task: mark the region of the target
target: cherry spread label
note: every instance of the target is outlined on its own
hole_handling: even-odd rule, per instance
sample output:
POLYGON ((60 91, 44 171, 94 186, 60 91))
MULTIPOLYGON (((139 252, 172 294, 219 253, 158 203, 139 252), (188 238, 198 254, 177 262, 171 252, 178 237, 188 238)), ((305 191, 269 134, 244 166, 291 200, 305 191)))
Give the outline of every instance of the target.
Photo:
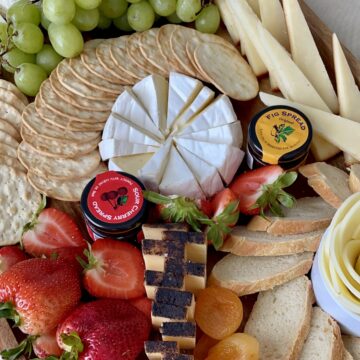
POLYGON ((126 176, 113 171, 109 171, 97 176, 89 192, 87 199, 87 203, 89 210, 94 217, 103 222, 112 224, 121 223, 125 223, 137 216, 143 207, 144 200, 142 190, 139 184, 132 179, 126 176))

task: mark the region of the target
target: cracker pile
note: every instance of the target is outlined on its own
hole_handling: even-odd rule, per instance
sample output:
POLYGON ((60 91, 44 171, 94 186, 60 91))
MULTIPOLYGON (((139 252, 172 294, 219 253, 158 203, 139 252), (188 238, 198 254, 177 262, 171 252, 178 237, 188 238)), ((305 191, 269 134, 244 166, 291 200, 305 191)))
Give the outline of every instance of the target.
POLYGON ((79 201, 84 186, 96 174, 106 170, 105 166, 101 163, 97 148, 103 128, 115 100, 126 86, 131 86, 148 75, 156 73, 167 77, 170 71, 180 72, 213 84, 224 93, 238 100, 249 100, 258 94, 258 83, 249 66, 241 56, 234 46, 219 36, 199 33, 195 30, 177 25, 166 25, 158 29, 154 28, 144 32, 107 40, 92 40, 86 43, 82 54, 76 58, 63 60, 49 78, 42 85, 34 104, 29 105, 23 113, 21 131, 23 141, 19 148, 18 155, 22 164, 28 171, 28 179, 35 188, 50 197, 65 201, 79 201), (232 72, 230 77, 228 73, 229 65, 232 72))

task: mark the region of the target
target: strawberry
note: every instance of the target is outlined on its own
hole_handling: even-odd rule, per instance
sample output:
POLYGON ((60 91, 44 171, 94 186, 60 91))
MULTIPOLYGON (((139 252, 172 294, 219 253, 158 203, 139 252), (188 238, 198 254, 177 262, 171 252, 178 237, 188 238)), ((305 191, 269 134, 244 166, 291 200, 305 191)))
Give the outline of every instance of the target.
POLYGON ((109 239, 99 239, 91 246, 91 251, 84 250, 88 257, 88 264, 81 262, 85 268, 83 282, 85 287, 90 294, 96 297, 116 298, 127 299, 136 298, 142 296, 145 292, 143 283, 145 267, 141 252, 134 246, 125 242, 109 239))
POLYGON ((22 261, 28 259, 28 257, 19 247, 15 246, 7 246, 0 248, 0 274, 4 273, 6 271, 11 267, 17 263, 22 261))
POLYGON ((151 319, 151 313, 152 305, 152 301, 146 297, 140 297, 142 298, 131 299, 130 302, 131 304, 141 311, 150 319, 151 319))
POLYGON ((225 189, 216 194, 211 200, 211 206, 214 212, 215 217, 221 214, 224 210, 231 202, 236 201, 237 201, 237 197, 232 190, 228 189, 230 188, 225 188, 225 189))
POLYGON ((82 360, 88 359, 95 360, 112 359, 135 360, 143 349, 144 343, 148 338, 151 330, 151 323, 147 317, 140 311, 128 302, 120 299, 101 299, 81 305, 68 316, 59 326, 57 332, 57 339, 59 346, 66 351, 64 358, 71 360, 75 359, 82 360))
POLYGON ((25 225, 22 240, 23 246, 26 252, 34 256, 40 256, 44 255, 49 256, 55 248, 66 247, 72 246, 77 247, 81 246, 86 249, 87 245, 86 242, 74 220, 67 214, 55 208, 48 208, 44 209, 46 203, 43 203, 36 213, 32 221, 25 225))
POLYGON ((214 213, 214 208, 212 202, 206 199, 196 199, 195 201, 197 205, 197 206, 206 216, 210 218, 213 217, 214 213))
POLYGON ((81 296, 81 284, 79 275, 75 267, 70 262, 63 260, 33 258, 18 263, 12 266, 11 270, 0 275, 0 317, 4 317, 12 319, 22 332, 32 335, 38 335, 47 333, 56 327, 61 320, 78 304, 81 296))
POLYGON ((242 174, 235 179, 230 186, 230 188, 237 196, 240 202, 239 209, 241 213, 248 215, 264 215, 264 211, 268 208, 277 216, 283 216, 281 205, 287 207, 292 207, 295 202, 295 198, 282 189, 293 184, 297 177, 297 172, 290 172, 286 173, 280 166, 274 165, 270 165, 254 170, 242 174))
POLYGON ((59 356, 61 355, 63 351, 59 346, 57 343, 56 334, 56 329, 54 329, 54 330, 47 334, 41 335, 35 339, 32 343, 33 350, 37 357, 41 359, 44 359, 50 356, 59 356))
POLYGON ((64 247, 60 248, 57 248, 53 249, 51 254, 49 258, 61 259, 69 261, 76 267, 78 268, 79 273, 82 273, 83 269, 83 268, 80 263, 79 264, 78 258, 82 258, 85 262, 87 258, 84 254, 84 248, 82 247, 64 247))

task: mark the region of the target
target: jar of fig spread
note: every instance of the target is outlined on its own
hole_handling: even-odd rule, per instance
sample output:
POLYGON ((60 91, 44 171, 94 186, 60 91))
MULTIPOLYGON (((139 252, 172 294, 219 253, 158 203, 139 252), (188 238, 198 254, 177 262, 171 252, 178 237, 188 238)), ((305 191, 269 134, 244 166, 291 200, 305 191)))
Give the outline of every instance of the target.
POLYGON ((81 208, 83 213, 90 237, 94 240, 101 238, 112 238, 122 240, 128 240, 136 242, 137 235, 141 230, 141 226, 145 219, 146 215, 147 203, 143 196, 144 185, 135 177, 127 173, 112 171, 108 171, 98 175, 87 184, 82 194, 81 201, 81 208))
POLYGON ((295 169, 305 162, 309 152, 312 139, 312 127, 310 122, 306 116, 301 112, 294 108, 286 106, 272 106, 267 108, 255 115, 248 127, 247 158, 248 167, 252 169, 268 165, 278 165, 287 170, 295 169))

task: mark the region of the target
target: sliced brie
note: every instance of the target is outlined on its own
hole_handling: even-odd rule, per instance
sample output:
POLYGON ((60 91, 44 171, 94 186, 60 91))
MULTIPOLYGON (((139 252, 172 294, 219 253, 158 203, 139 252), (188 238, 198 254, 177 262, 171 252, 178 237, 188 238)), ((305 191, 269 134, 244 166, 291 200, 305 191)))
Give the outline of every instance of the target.
POLYGON ((146 164, 143 168, 139 170, 139 177, 142 181, 147 189, 155 191, 158 191, 160 182, 161 182, 166 166, 168 166, 168 159, 172 143, 172 139, 169 138, 163 145, 146 164))
POLYGON ((178 137, 213 143, 226 144, 241 148, 243 141, 243 135, 240 120, 232 123, 223 125, 205 130, 200 131, 187 134, 178 135, 180 136, 178 137))
POLYGON ((167 195, 174 195, 185 196, 190 197, 195 199, 200 198, 205 198, 204 194, 199 185, 195 177, 187 165, 174 146, 172 146, 170 152, 169 161, 164 173, 164 175, 159 188, 162 194, 167 195))
POLYGON ((180 129, 186 125, 193 117, 199 113, 214 99, 215 93, 214 91, 207 87, 203 87, 192 103, 189 106, 182 114, 173 124, 172 128, 174 133, 176 133, 180 129))
POLYGON ((166 119, 167 115, 168 93, 168 81, 164 78, 156 73, 145 78, 133 86, 132 90, 139 100, 149 115, 156 126, 164 133, 166 132, 166 119))
POLYGON ((149 136, 145 133, 133 127, 123 120, 118 114, 116 119, 111 113, 104 127, 102 138, 104 140, 113 138, 126 141, 133 143, 156 146, 160 146, 160 142, 149 136))
POLYGON ((146 111, 136 97, 131 91, 132 90, 125 89, 115 102, 112 109, 113 116, 117 117, 119 116, 126 121, 132 126, 145 133, 146 134, 155 136, 157 140, 158 139, 163 140, 164 136, 148 115, 146 111))
POLYGON ((207 163, 191 152, 185 148, 178 144, 177 149, 178 151, 192 172, 195 176, 198 182, 206 196, 209 197, 218 192, 222 190, 224 186, 220 176, 216 168, 211 165, 207 163))
POLYGON ((185 75, 173 72, 170 72, 169 79, 168 103, 167 116, 167 129, 170 130, 174 122, 181 114, 193 101, 203 87, 202 83, 198 80, 185 75))
POLYGON ((189 125, 179 132, 179 134, 187 134, 200 131, 227 124, 237 121, 237 118, 230 100, 227 96, 221 95, 200 113, 200 114, 193 118, 189 125))
POLYGON ((99 150, 102 160, 104 161, 114 157, 146 153, 151 152, 153 153, 158 150, 158 147, 149 146, 141 144, 131 143, 122 140, 114 139, 108 139, 102 140, 99 144, 99 150))
POLYGON ((219 172, 226 184, 230 183, 239 167, 243 159, 244 155, 243 151, 236 147, 224 144, 215 144, 193 140, 191 139, 177 138, 176 141, 177 144, 182 146, 209 164, 215 167, 219 172))
POLYGON ((151 159, 154 153, 142 153, 144 154, 139 154, 127 156, 115 157, 110 159, 108 165, 109 170, 119 171, 123 171, 138 177, 138 171, 145 166, 147 162, 151 159))

